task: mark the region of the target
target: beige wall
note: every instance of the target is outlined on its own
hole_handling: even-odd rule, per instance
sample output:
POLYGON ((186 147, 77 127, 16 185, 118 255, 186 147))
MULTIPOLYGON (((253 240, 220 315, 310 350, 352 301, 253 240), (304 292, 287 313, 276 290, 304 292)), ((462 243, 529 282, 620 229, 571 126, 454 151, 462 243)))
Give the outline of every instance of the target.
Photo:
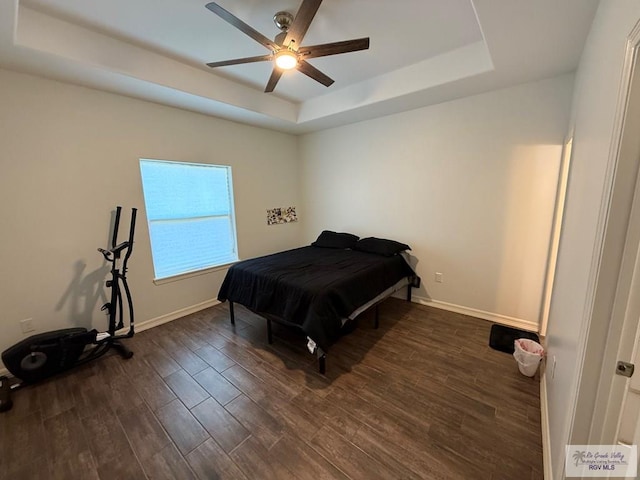
POLYGON ((18 321, 31 317, 38 332, 75 325, 105 328, 105 317, 98 309, 106 301, 101 295, 107 271, 96 247, 107 247, 112 209, 119 203, 125 208, 125 226, 131 206, 140 208, 135 249, 130 261, 129 277, 138 322, 152 319, 214 298, 225 271, 220 271, 157 286, 153 282, 153 271, 139 171, 139 157, 232 165, 239 247, 241 259, 299 245, 300 224, 266 226, 266 208, 299 205, 297 139, 293 136, 208 117, 172 108, 16 73, 0 70, 0 217, 1 221, 0 260, 2 271, 0 278, 0 351, 23 338, 18 321))
POLYGON ((461 307, 472 313, 486 313, 488 317, 502 317, 519 321, 523 326, 536 327, 539 320, 561 151, 569 119, 573 75, 523 85, 304 136, 301 141, 302 187, 304 194, 304 239, 309 242, 324 228, 401 240, 409 244, 418 260, 417 271, 424 281, 417 297, 429 298, 447 307, 461 307), (443 273, 443 283, 434 283, 434 272, 443 273))

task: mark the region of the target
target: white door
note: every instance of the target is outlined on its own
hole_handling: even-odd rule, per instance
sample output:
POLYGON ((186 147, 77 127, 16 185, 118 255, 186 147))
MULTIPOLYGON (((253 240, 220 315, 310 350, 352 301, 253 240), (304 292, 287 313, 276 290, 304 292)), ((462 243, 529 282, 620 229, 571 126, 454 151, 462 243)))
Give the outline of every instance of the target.
MULTIPOLYGON (((623 404, 622 414, 620 416, 617 439, 617 443, 629 445, 636 445, 640 444, 640 374, 632 377, 628 383, 623 404)), ((639 365, 640 355, 636 347, 636 353, 634 357, 634 363, 639 365)))
MULTIPOLYGON (((590 438, 592 444, 622 443, 627 445, 640 444, 640 195, 640 172, 636 172, 635 185, 628 182, 627 205, 631 202, 631 208, 626 219, 627 227, 622 258, 620 265, 608 339, 609 362, 605 358, 602 376, 608 379, 610 390, 599 394, 606 407, 603 425, 593 425, 590 438), (615 361, 630 362, 636 366, 636 371, 630 378, 616 375, 615 361)), ((640 63, 635 53, 630 88, 619 153, 619 164, 634 165, 636 169, 640 162, 640 63)), ((610 217, 620 213, 611 208, 610 217)), ((621 166, 617 174, 621 175, 626 170, 621 166)))
POLYGON ((610 396, 610 425, 605 427, 604 433, 612 432, 614 413, 618 416, 615 426, 615 434, 613 438, 619 443, 630 445, 640 445, 640 265, 640 181, 637 180, 633 206, 631 213, 619 283, 619 297, 616 302, 616 307, 624 311, 624 321, 622 328, 617 357, 619 361, 630 361, 636 368, 631 378, 620 376, 614 379, 610 396))
POLYGON ((600 367, 597 396, 594 407, 592 420, 589 430, 589 444, 610 444, 615 443, 640 444, 640 230, 640 63, 638 59, 638 52, 640 45, 640 23, 630 36, 623 78, 628 82, 622 90, 625 102, 622 125, 617 129, 620 140, 617 153, 617 167, 611 197, 600 270, 606 272, 596 288, 596 298, 599 290, 606 293, 600 296, 606 308, 600 310, 592 321, 607 321, 604 315, 610 315, 609 328, 606 334, 606 346, 599 364, 591 362, 592 371, 600 367), (636 364, 636 371, 631 378, 615 375, 617 360, 636 364))

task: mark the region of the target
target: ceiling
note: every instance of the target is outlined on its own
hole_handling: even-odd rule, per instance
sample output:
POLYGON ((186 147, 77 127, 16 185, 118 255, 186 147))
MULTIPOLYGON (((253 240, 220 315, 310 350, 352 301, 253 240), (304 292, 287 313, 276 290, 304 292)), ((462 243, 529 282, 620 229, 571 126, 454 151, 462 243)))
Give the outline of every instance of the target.
MULTIPOLYGON (((273 93, 262 93, 272 69, 270 61, 210 69, 204 63, 270 53, 267 49, 204 8, 208 0, 0 0, 0 67, 31 73, 242 122, 293 133, 304 133, 429 105, 482 92, 570 72, 576 68, 599 1, 593 0, 403 0, 394 2, 379 0, 323 0, 302 44, 313 45, 370 36, 370 50, 314 59, 308 61, 335 80, 329 89, 296 71, 286 72, 273 93)), ((271 39, 279 32, 271 19, 281 9, 295 14, 302 0, 217 0, 221 6, 271 39)))

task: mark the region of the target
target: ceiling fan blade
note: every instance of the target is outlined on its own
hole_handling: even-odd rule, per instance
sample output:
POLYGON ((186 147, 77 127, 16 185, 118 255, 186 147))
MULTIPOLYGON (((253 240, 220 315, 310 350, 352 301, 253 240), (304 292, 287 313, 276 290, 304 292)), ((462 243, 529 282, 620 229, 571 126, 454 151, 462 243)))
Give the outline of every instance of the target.
POLYGON ((304 0, 298 11, 292 23, 287 32, 283 45, 289 46, 292 41, 296 42, 291 47, 296 50, 301 43, 322 1, 323 0, 304 0))
POLYGON ((329 77, 313 66, 304 60, 299 62, 297 66, 297 70, 320 83, 328 87, 334 83, 334 80, 329 77))
POLYGON ((207 63, 206 65, 212 68, 233 65, 251 63, 265 61, 269 61, 273 59, 273 55, 267 53, 266 55, 250 57, 234 59, 225 61, 213 62, 207 63))
POLYGON ((265 93, 267 93, 272 92, 280 79, 284 71, 278 68, 274 67, 270 78, 265 89, 265 93))
POLYGON ((355 39, 318 45, 301 47, 298 51, 299 55, 306 59, 358 51, 368 49, 370 44, 370 38, 365 38, 355 39))
POLYGON ((210 2, 205 7, 220 17, 262 45, 273 50, 279 50, 281 47, 277 44, 226 10, 214 2, 210 2))

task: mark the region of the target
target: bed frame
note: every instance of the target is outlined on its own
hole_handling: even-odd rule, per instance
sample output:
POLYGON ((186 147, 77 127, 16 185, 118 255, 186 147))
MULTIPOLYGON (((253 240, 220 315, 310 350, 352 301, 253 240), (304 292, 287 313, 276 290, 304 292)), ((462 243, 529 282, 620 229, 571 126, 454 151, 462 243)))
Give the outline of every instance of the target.
MULTIPOLYGON (((269 344, 273 344, 272 327, 272 321, 279 323, 283 323, 277 317, 262 313, 252 312, 265 319, 267 323, 267 339, 269 344)), ((358 316, 374 307, 374 328, 379 329, 379 305, 398 290, 394 290, 388 295, 381 299, 359 314, 358 316)), ((406 302, 411 302, 412 294, 412 288, 419 288, 420 278, 416 276, 410 280, 406 286, 407 288, 406 302)), ((319 373, 324 375, 326 371, 326 359, 327 353, 317 348, 318 358, 319 373)), ((230 320, 231 324, 235 326, 234 302, 229 301, 230 320)))

